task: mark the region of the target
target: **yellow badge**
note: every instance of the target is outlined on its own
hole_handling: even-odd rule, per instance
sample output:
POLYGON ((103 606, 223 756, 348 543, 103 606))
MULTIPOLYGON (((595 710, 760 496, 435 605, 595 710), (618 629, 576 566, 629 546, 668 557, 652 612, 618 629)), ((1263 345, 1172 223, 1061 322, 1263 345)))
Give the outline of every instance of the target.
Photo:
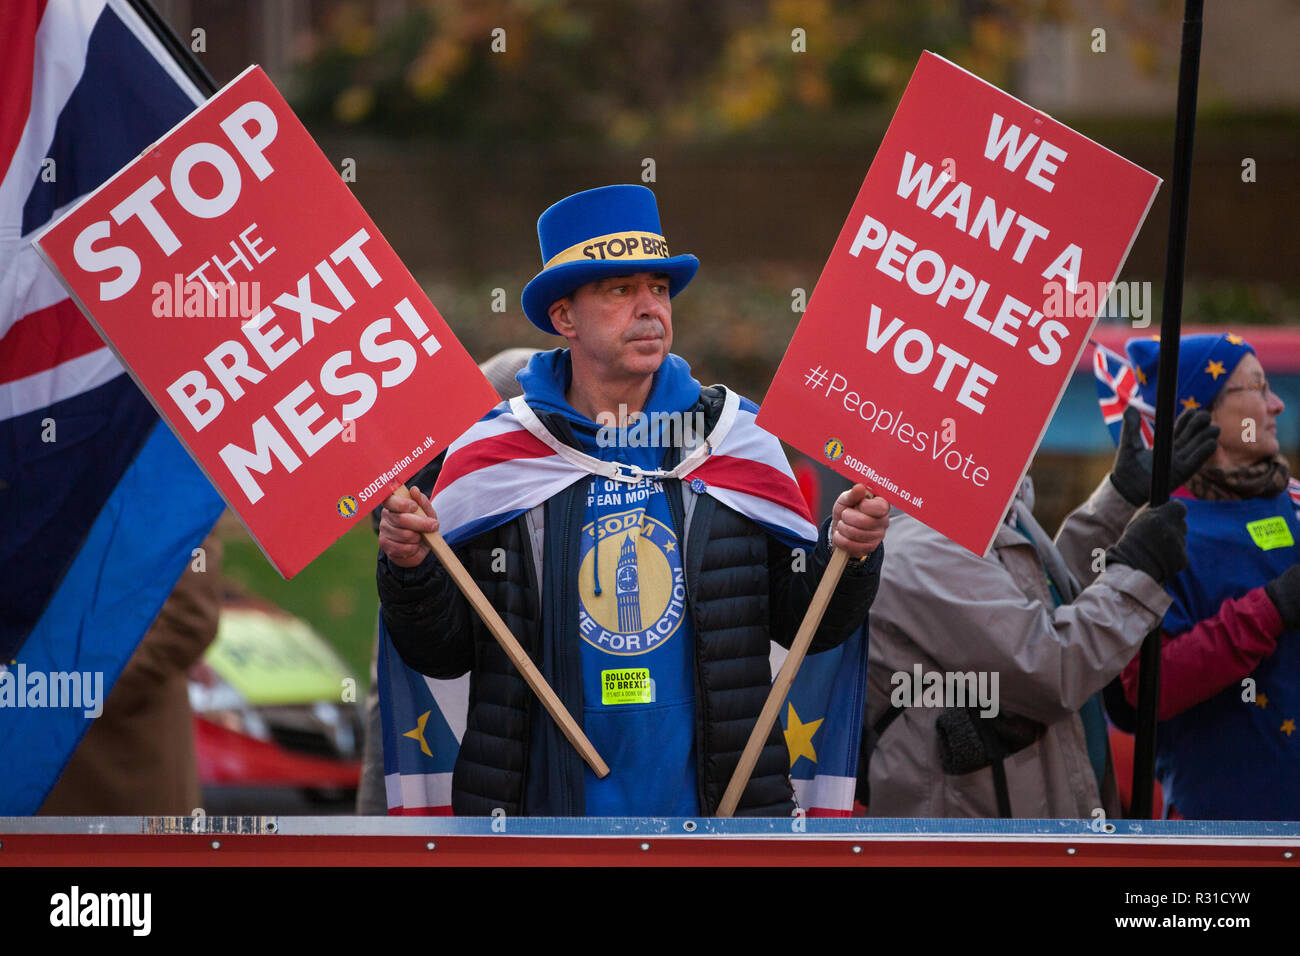
POLYGON ((1266 551, 1294 545, 1294 538, 1284 518, 1280 516, 1276 516, 1247 523, 1246 527, 1256 545, 1262 550, 1266 551))
POLYGON ((613 705, 650 703, 654 701, 649 668, 628 668, 601 671, 602 705, 613 705))

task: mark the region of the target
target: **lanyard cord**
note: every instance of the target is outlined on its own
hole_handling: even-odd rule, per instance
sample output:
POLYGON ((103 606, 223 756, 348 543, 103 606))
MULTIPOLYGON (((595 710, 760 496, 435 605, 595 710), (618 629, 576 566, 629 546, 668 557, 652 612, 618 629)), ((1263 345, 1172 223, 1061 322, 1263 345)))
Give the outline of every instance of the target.
POLYGON ((722 443, 734 422, 739 405, 739 395, 727 389, 722 414, 704 442, 698 445, 672 470, 648 469, 615 461, 606 461, 596 458, 560 441, 542 423, 521 395, 510 400, 511 411, 528 432, 536 437, 569 463, 591 474, 629 484, 636 484, 646 478, 661 479, 680 479, 687 476, 707 459, 722 443))
MULTIPOLYGON (((644 479, 683 479, 709 457, 715 448, 720 447, 735 420, 739 404, 739 395, 726 389, 722 413, 707 438, 697 446, 672 470, 648 469, 615 461, 607 461, 596 458, 560 441, 543 424, 521 395, 510 400, 511 411, 528 432, 536 437, 569 463, 593 475, 632 485, 638 484, 644 479)), ((599 597, 602 592, 599 579, 599 549, 600 527, 593 527, 595 553, 593 558, 594 594, 599 597)))

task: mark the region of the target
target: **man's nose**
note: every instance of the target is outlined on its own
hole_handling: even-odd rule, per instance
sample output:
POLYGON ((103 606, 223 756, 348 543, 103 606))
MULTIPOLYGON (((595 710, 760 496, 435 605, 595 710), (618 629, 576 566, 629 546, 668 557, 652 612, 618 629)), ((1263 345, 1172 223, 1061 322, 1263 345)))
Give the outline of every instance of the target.
POLYGON ((636 315, 662 318, 664 314, 664 307, 661 298, 653 292, 653 287, 649 284, 643 284, 636 289, 635 301, 636 315))

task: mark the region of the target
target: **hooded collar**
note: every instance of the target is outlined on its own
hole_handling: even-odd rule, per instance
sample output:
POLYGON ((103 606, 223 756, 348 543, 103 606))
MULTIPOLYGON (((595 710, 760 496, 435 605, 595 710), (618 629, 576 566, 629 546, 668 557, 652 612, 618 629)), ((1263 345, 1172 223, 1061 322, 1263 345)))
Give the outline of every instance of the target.
MULTIPOLYGON (((572 379, 571 355, 567 348, 536 353, 517 377, 524 390, 523 397, 530 407, 538 413, 549 412, 560 414, 569 422, 577 438, 588 448, 594 447, 597 433, 601 426, 573 408, 565 396, 572 379)), ((699 401, 701 386, 692 376, 689 364, 679 356, 670 353, 656 372, 643 412, 685 412, 699 401)))

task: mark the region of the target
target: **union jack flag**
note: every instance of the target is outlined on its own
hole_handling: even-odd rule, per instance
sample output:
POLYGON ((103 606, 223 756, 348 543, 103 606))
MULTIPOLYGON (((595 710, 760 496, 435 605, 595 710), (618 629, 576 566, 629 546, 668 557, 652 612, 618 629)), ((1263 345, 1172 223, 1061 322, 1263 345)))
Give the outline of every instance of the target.
MULTIPOLYGON (((202 103, 204 94, 129 0, 7 0, 0 4, 0 344, 0 509, 6 524, 0 543, 0 669, 16 664, 28 674, 60 672, 101 673, 108 691, 223 507, 219 497, 32 247, 30 240, 202 103)), ((6 755, 0 781, 0 815, 31 814, 39 808, 92 720, 79 708, 0 708, 0 753, 6 755)))
MULTIPOLYGON (((452 546, 518 516, 599 468, 620 471, 616 463, 597 461, 558 443, 531 415, 522 397, 497 407, 450 446, 432 498, 444 537, 452 546)), ((752 518, 783 541, 812 547, 817 532, 778 440, 755 423, 757 405, 730 392, 707 449, 701 446, 701 461, 680 476, 691 479, 693 488, 752 518)))
POLYGON ((1143 442, 1148 448, 1154 444, 1154 431, 1155 409, 1142 399, 1140 392, 1141 384, 1138 371, 1131 366, 1126 358, 1094 342, 1093 366, 1101 412, 1114 440, 1118 446, 1124 411, 1130 404, 1137 408, 1141 415, 1140 429, 1143 442))

